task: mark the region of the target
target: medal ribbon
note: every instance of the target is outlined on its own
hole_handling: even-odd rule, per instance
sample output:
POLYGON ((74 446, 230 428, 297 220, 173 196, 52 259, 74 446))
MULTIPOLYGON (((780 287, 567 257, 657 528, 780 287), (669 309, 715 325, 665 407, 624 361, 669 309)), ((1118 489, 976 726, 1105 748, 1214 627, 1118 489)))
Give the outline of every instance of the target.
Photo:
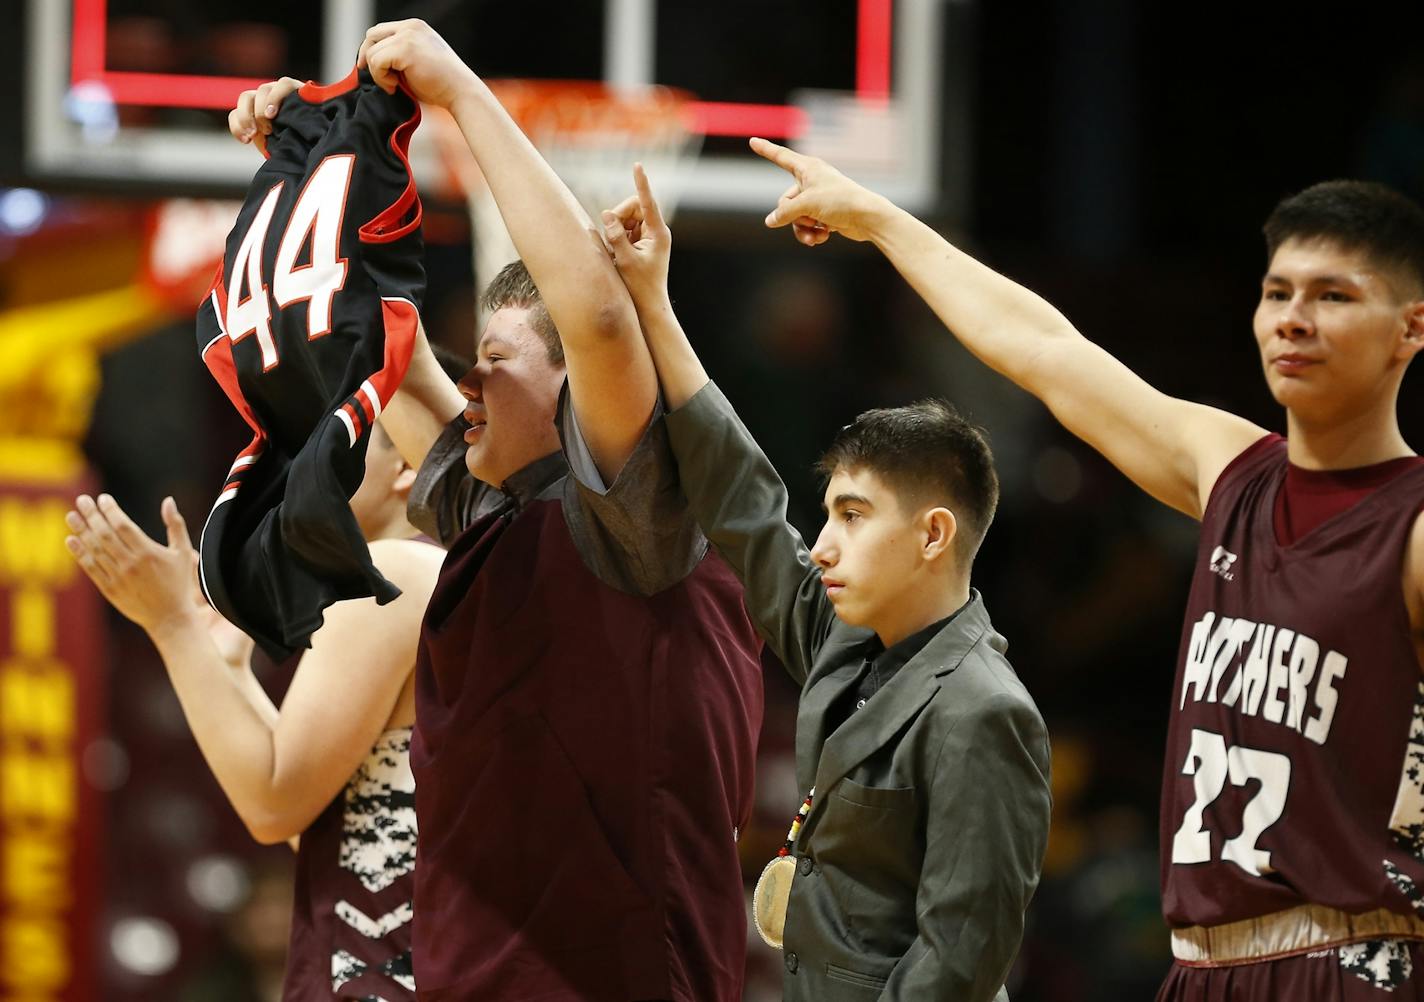
POLYGON ((813 787, 808 794, 800 809, 795 816, 791 825, 786 842, 778 851, 778 857, 785 857, 792 854, 794 844, 803 823, 811 808, 815 792, 813 787))

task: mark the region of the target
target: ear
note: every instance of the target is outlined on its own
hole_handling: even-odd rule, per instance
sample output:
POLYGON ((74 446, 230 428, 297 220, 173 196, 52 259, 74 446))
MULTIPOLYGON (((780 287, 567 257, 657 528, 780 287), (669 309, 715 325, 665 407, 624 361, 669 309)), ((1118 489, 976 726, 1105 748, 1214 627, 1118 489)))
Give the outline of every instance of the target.
POLYGON ((403 499, 407 499, 417 478, 417 471, 413 469, 402 461, 400 470, 392 486, 393 493, 403 499))
POLYGON ((953 545, 958 533, 957 519, 953 512, 943 507, 935 507, 927 510, 921 517, 924 539, 922 554, 926 560, 932 561, 940 559, 947 555, 952 556, 953 545))
POLYGON ((1405 310, 1405 330, 1396 354, 1406 362, 1424 348, 1424 299, 1410 304, 1405 310))

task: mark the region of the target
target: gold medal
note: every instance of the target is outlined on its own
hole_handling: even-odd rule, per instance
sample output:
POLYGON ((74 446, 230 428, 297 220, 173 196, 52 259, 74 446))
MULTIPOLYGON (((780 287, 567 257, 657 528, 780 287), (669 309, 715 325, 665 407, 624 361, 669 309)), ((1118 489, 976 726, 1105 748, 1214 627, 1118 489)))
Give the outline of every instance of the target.
POLYGON ((764 941, 773 948, 782 949, 784 928, 791 887, 797 866, 794 848, 801 826, 810 810, 815 792, 813 787, 793 820, 784 847, 765 867, 755 887, 752 900, 753 922, 764 941))
POLYGON ((791 886, 796 870, 795 856, 779 856, 772 859, 765 867, 756 885, 753 896, 753 919, 758 932, 767 944, 778 949, 782 949, 784 927, 791 886))

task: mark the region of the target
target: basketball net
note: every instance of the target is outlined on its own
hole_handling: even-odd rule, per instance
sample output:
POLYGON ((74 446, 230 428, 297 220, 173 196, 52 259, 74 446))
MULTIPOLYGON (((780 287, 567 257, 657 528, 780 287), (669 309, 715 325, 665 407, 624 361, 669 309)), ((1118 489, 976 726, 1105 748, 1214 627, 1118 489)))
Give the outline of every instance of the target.
MULTIPOLYGON (((492 91, 601 230, 600 213, 633 194, 632 164, 642 162, 652 182, 665 218, 671 220, 677 206, 686 167, 699 156, 703 137, 692 129, 684 112, 691 95, 666 87, 617 88, 599 82, 512 80, 489 82, 492 91)), ((477 291, 481 292, 502 267, 519 256, 489 189, 454 120, 447 115, 432 116, 441 157, 452 179, 465 194, 473 226, 474 268, 477 291)))

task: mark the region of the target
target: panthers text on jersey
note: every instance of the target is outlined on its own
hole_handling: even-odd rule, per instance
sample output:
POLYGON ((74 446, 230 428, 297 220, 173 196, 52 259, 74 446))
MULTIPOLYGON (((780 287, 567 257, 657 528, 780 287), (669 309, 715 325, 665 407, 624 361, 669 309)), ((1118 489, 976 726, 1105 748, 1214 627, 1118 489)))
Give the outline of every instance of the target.
POLYGON ((1172 927, 1220 927, 1307 906, 1350 916, 1377 913, 1378 921, 1341 934, 1344 942, 1404 923, 1416 937, 1424 927, 1412 925, 1424 910, 1424 691, 1403 590, 1403 559, 1410 532, 1424 502, 1424 466, 1408 469, 1288 544, 1277 539, 1274 503, 1287 474, 1286 443, 1268 436, 1233 461, 1216 483, 1203 517, 1201 546, 1189 601, 1171 710, 1161 813, 1163 913, 1172 927))

